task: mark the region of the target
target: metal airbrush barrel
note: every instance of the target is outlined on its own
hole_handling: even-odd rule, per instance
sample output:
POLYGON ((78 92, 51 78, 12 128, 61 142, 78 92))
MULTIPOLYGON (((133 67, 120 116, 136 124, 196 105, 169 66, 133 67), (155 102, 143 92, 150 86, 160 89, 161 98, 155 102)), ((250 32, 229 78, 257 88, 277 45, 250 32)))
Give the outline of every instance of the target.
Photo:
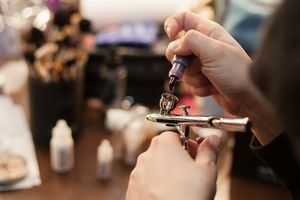
POLYGON ((206 127, 215 128, 227 131, 241 132, 245 132, 249 131, 251 126, 250 122, 248 118, 221 118, 209 116, 193 116, 171 115, 163 115, 154 113, 152 114, 147 115, 147 119, 151 121, 159 123, 163 123, 167 125, 171 125, 175 126, 184 125, 193 126, 206 127))
POLYGON ((251 124, 248 118, 213 118, 215 119, 211 120, 211 125, 215 128, 216 128, 228 131, 237 132, 246 132, 250 131, 251 125, 251 124))

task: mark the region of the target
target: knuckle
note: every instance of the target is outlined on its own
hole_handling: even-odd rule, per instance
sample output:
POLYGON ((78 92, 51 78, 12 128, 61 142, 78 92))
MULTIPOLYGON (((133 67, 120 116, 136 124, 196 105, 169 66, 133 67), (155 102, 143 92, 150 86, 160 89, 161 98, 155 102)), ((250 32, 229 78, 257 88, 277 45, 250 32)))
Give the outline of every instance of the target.
POLYGON ((155 136, 151 141, 150 148, 158 146, 160 142, 159 140, 161 139, 159 137, 161 136, 155 136))
POLYGON ((214 30, 218 31, 222 31, 221 32, 225 30, 219 23, 212 21, 212 25, 213 24, 215 29, 214 30))
POLYGON ((160 134, 160 142, 162 143, 166 143, 175 139, 179 139, 178 138, 176 135, 176 133, 169 131, 167 131, 160 134))
POLYGON ((224 53, 228 51, 228 48, 232 47, 231 46, 224 42, 218 42, 219 47, 220 49, 219 53, 223 53, 221 54, 224 55, 226 54, 224 53))
POLYGON ((168 49, 166 51, 166 58, 171 62, 173 60, 174 54, 175 53, 173 53, 169 50, 169 46, 168 49))
POLYGON ((169 131, 164 131, 166 132, 162 132, 160 135, 161 138, 165 138, 169 137, 169 136, 171 132, 169 131))
POLYGON ((170 17, 171 18, 167 18, 164 23, 164 29, 166 30, 169 24, 169 20, 172 18, 170 17))
POLYGON ((211 160, 209 160, 205 162, 205 166, 210 169, 213 170, 215 170, 217 167, 215 162, 211 160))
POLYGON ((175 132, 167 131, 165 132, 164 132, 159 135, 154 137, 151 142, 150 147, 149 149, 158 147, 159 146, 168 145, 166 144, 172 143, 176 140, 178 140, 178 138, 175 132))
POLYGON ((185 34, 185 36, 183 40, 183 44, 184 43, 188 44, 196 40, 198 36, 198 32, 195 30, 188 30, 185 34))
POLYGON ((202 159, 200 163, 202 169, 203 168, 206 170, 210 170, 215 171, 217 168, 216 163, 212 160, 208 158, 204 159, 202 159))
POLYGON ((185 16, 190 12, 186 11, 180 11, 178 12, 177 12, 172 15, 166 19, 164 23, 164 27, 166 28, 168 24, 172 21, 174 21, 180 24, 181 22, 181 20, 185 19, 185 16))
POLYGON ((147 158, 146 153, 143 153, 139 155, 137 159, 137 164, 141 164, 141 163, 145 162, 146 156, 147 158))
POLYGON ((135 181, 137 178, 137 170, 138 169, 134 168, 131 173, 129 179, 130 180, 129 183, 135 182, 135 181))
POLYGON ((209 36, 213 38, 218 38, 226 32, 225 28, 223 27, 219 24, 215 22, 212 22, 213 26, 214 27, 209 36))

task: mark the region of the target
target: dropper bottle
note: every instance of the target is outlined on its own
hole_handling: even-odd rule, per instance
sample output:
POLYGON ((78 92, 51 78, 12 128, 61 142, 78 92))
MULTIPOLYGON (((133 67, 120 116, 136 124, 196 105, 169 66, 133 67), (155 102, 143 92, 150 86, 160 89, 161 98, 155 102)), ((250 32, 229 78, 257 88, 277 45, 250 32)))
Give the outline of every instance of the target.
POLYGON ((74 141, 73 141, 71 128, 67 125, 66 121, 62 119, 61 119, 57 121, 56 125, 52 130, 52 137, 50 141, 50 150, 51 168, 56 172, 61 173, 70 171, 74 166, 74 141))
POLYGON ((108 180, 110 179, 112 171, 113 153, 113 148, 109 140, 105 139, 100 143, 100 144, 97 149, 97 177, 98 179, 103 181, 108 180))
POLYGON ((195 58, 195 55, 180 56, 176 55, 175 55, 172 61, 172 67, 169 72, 169 79, 170 77, 169 84, 169 89, 172 90, 173 90, 174 86, 175 86, 176 82, 181 80, 184 72, 185 70, 190 64, 193 58, 195 58))

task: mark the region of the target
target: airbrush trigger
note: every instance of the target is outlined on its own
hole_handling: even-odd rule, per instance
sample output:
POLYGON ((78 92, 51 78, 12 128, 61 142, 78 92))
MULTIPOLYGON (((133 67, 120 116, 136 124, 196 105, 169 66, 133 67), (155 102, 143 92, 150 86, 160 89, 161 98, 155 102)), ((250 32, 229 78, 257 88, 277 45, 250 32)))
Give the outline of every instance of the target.
MULTIPOLYGON (((163 115, 170 115, 170 114, 175 108, 177 104, 178 100, 178 99, 175 95, 168 93, 164 93, 161 95, 160 104, 159 102, 160 110, 160 114, 163 115)), ((183 143, 183 147, 184 149, 188 150, 188 141, 190 137, 189 135, 190 133, 189 129, 189 125, 182 124, 178 127, 180 127, 180 130, 179 131, 182 136, 184 140, 183 143)), ((188 116, 188 109, 192 108, 191 107, 187 105, 182 105, 178 107, 182 110, 182 116, 188 116)))
MULTIPOLYGON (((188 141, 190 137, 190 129, 189 125, 181 124, 180 126, 180 130, 184 138, 183 139, 183 147, 185 150, 189 150, 188 143, 188 141)), ((187 116, 189 115, 188 111, 191 107, 187 105, 182 105, 178 107, 182 110, 182 114, 183 116, 187 116)))

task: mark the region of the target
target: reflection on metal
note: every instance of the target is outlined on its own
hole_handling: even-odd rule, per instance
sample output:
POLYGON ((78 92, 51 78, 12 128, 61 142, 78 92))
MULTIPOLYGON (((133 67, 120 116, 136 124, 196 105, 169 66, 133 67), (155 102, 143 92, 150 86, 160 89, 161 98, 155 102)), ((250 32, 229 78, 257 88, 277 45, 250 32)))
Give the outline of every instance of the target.
POLYGON ((169 113, 174 110, 178 101, 178 98, 175 96, 171 94, 167 93, 163 93, 161 96, 161 98, 159 104, 160 110, 160 114, 165 115, 171 114, 169 113))
POLYGON ((171 94, 167 93, 163 93, 160 100, 159 104, 160 108, 160 113, 154 113, 146 115, 146 119, 157 123, 163 123, 169 126, 179 126, 179 131, 184 139, 183 147, 188 150, 189 128, 190 126, 194 126, 210 128, 215 128, 227 131, 238 132, 246 132, 250 130, 251 124, 248 118, 227 118, 210 116, 194 115, 189 115, 188 111, 191 107, 187 105, 182 105, 178 107, 182 109, 182 114, 180 115, 170 114, 175 108, 178 102, 178 98, 171 94))

